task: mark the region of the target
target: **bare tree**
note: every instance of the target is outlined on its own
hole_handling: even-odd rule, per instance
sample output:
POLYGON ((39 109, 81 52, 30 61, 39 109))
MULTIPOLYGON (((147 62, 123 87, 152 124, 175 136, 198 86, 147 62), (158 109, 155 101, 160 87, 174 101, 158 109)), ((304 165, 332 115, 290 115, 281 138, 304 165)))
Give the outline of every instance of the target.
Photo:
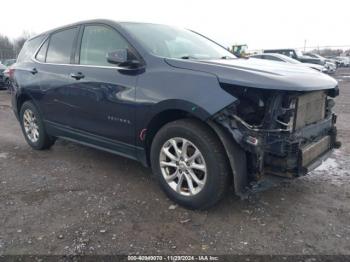
POLYGON ((24 30, 20 37, 17 38, 12 41, 6 36, 0 35, 0 61, 7 59, 12 59, 17 57, 25 42, 25 41, 31 37, 30 33, 24 30))
POLYGON ((0 35, 0 60, 12 58, 14 57, 14 51, 12 42, 11 42, 7 36, 0 35))
POLYGON ((24 44, 31 36, 31 34, 29 32, 25 31, 23 31, 20 37, 16 38, 13 42, 13 46, 16 57, 17 57, 22 48, 24 44))

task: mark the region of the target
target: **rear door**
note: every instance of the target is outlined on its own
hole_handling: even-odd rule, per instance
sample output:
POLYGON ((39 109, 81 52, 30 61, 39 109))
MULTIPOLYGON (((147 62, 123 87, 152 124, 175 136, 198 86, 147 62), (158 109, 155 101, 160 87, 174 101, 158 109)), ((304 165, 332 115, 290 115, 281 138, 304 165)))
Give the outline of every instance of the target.
POLYGON ((135 88, 138 76, 114 65, 107 62, 106 56, 108 52, 112 52, 118 49, 130 48, 129 44, 120 33, 113 28, 103 24, 87 24, 82 28, 79 39, 76 60, 76 64, 70 72, 71 76, 75 78, 71 89, 72 101, 72 115, 74 119, 72 126, 77 129, 108 139, 129 144, 134 144, 135 120, 135 88))
POLYGON ((39 102, 43 111, 46 120, 58 124, 66 126, 71 126, 72 122, 71 114, 72 104, 71 86, 76 82, 71 78, 70 73, 72 70, 72 63, 74 60, 74 53, 79 30, 79 26, 77 26, 57 31, 51 34, 42 45, 35 57, 37 62, 35 68, 38 81, 40 85, 40 93, 39 102))

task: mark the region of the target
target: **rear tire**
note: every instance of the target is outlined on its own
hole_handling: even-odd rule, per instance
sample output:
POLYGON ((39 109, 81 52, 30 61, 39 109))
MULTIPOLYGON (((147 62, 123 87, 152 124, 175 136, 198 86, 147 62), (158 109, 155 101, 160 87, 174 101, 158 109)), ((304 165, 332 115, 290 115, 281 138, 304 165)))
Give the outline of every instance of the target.
POLYGON ((222 199, 225 194, 230 183, 230 169, 227 157, 224 149, 220 141, 214 132, 210 128, 200 121, 191 119, 182 119, 167 124, 159 130, 154 139, 151 148, 151 163, 153 171, 163 190, 170 199, 183 206, 192 209, 206 209, 212 206, 222 199))
POLYGON ((28 144, 34 149, 38 150, 42 150, 50 148, 54 143, 55 139, 49 136, 46 131, 45 128, 42 117, 34 104, 30 101, 26 101, 22 106, 20 112, 20 121, 23 134, 28 144))

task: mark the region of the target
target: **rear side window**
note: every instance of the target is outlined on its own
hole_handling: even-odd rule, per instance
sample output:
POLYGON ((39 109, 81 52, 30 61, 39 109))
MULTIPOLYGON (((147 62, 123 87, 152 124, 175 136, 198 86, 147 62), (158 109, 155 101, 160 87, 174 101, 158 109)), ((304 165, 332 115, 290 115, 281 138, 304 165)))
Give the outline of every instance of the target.
POLYGON ((44 44, 41 47, 39 51, 36 56, 36 59, 41 62, 45 62, 46 60, 46 55, 48 44, 48 40, 46 40, 44 44))
POLYGON ((60 31, 56 33, 52 34, 49 42, 49 46, 47 52, 46 62, 51 63, 55 63, 68 64, 70 63, 73 47, 73 46, 77 32, 77 28, 73 28, 61 31, 60 31))
POLYGON ((128 48, 128 44, 126 40, 116 31, 111 28, 104 26, 92 25, 94 26, 85 26, 85 27, 82 39, 80 55, 80 64, 85 65, 93 65, 108 66, 112 65, 107 62, 106 56, 108 52, 116 51, 117 49, 128 48))
POLYGON ((44 36, 39 36, 25 42, 17 59, 17 62, 22 62, 30 60, 42 42, 44 38, 44 36))

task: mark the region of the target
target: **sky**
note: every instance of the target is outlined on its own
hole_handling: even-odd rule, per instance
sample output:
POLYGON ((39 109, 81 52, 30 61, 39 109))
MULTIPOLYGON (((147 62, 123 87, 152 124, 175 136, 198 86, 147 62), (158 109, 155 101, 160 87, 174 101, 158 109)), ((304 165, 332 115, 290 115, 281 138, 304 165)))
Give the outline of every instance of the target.
POLYGON ((118 21, 152 22, 173 25, 194 30, 209 37, 225 46, 229 46, 233 44, 247 44, 250 50, 274 48, 296 48, 303 47, 306 40, 306 46, 310 47, 325 46, 350 46, 350 0, 344 0, 248 0, 172 0, 100 0, 96 1, 82 0, 61 0, 57 1, 41 0, 14 0, 1 2, 1 10, 15 10, 8 12, 0 12, 0 33, 14 39, 19 36, 25 31, 35 34, 63 25, 83 20, 101 18, 112 19, 118 21))

